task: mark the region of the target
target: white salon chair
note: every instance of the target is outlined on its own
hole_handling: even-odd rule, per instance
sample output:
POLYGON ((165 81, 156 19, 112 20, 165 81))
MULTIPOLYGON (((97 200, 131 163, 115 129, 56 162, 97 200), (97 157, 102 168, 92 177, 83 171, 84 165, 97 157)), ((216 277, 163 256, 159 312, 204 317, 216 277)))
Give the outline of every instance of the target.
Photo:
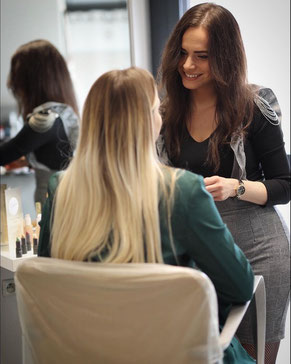
MULTIPOLYGON (((206 275, 194 269, 160 264, 109 264, 76 262, 47 258, 33 258, 20 265, 15 276, 18 307, 24 342, 24 364, 50 364, 54 363, 71 364, 138 364, 199 364, 222 363, 223 351, 229 344, 249 304, 234 307, 220 335, 218 327, 218 313, 216 292, 212 283, 206 275)), ((265 310, 264 282, 262 276, 257 276, 254 288, 258 310, 258 364, 264 364, 265 310)))

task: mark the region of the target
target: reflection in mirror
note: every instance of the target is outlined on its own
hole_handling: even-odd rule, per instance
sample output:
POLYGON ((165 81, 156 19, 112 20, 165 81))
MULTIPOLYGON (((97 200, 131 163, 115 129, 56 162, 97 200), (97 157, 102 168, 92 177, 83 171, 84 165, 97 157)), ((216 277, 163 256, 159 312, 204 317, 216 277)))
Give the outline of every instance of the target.
POLYGON ((67 10, 65 16, 65 30, 69 68, 72 76, 79 105, 80 111, 82 111, 83 105, 90 88, 96 79, 103 73, 112 69, 118 69, 130 67, 130 43, 128 19, 127 2, 110 0, 106 1, 95 1, 97 0, 85 1, 67 0, 67 10))

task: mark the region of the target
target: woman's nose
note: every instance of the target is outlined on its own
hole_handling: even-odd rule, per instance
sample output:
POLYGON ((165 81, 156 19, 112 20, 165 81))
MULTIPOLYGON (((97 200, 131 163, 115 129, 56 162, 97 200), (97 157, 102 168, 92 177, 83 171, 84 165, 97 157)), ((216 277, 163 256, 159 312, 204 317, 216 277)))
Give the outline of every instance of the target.
POLYGON ((187 57, 183 65, 183 68, 186 69, 192 69, 196 67, 195 62, 192 61, 194 60, 190 57, 187 57))

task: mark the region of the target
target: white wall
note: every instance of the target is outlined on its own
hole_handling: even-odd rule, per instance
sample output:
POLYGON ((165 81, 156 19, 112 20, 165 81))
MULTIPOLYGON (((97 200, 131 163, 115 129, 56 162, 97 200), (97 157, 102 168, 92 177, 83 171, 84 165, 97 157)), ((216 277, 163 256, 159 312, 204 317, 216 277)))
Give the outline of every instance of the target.
POLYGON ((151 56, 151 44, 149 12, 149 4, 148 0, 127 0, 127 3, 129 15, 130 41, 131 51, 131 62, 132 66, 135 66, 147 69, 147 70, 152 71, 151 56))
POLYGON ((1 0, 1 109, 15 105, 15 101, 7 89, 6 83, 10 66, 10 58, 19 46, 29 41, 41 38, 46 39, 53 43, 64 55, 65 53, 65 43, 63 27, 63 12, 65 8, 65 0, 1 0))

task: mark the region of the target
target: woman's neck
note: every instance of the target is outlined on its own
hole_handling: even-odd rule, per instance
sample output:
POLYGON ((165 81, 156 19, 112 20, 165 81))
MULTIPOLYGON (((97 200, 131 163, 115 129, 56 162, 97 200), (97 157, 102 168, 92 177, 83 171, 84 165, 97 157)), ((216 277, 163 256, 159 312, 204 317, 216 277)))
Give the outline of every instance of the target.
POLYGON ((200 88, 196 90, 192 90, 191 95, 192 104, 194 109, 197 110, 201 110, 208 109, 213 107, 215 108, 216 106, 217 96, 215 91, 213 87, 203 87, 205 88, 200 88))
POLYGON ((187 125, 188 130, 193 139, 198 142, 202 142, 210 137, 210 136, 217 127, 216 112, 216 105, 217 99, 216 94, 213 88, 202 88, 197 90, 193 90, 191 95, 192 103, 191 107, 191 111, 187 125))

